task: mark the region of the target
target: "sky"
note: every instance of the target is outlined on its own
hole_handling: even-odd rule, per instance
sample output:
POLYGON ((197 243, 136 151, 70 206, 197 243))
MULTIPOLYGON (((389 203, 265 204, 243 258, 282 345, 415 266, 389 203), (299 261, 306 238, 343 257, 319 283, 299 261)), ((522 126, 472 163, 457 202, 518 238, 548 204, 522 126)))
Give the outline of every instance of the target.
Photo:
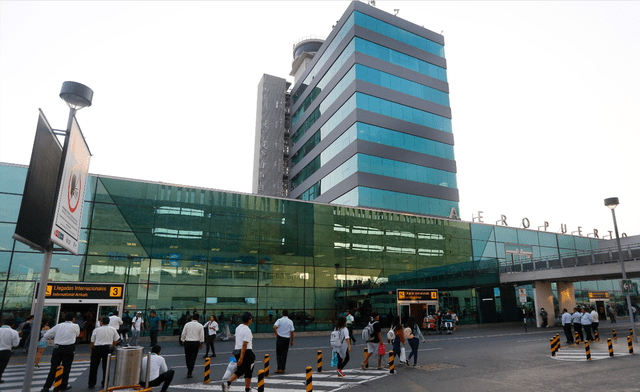
MULTIPOLYGON (((327 37, 348 6, 348 1, 142 1, 0 1, 0 162, 28 165, 40 107, 54 129, 65 129, 69 109, 58 96, 62 83, 70 79, 94 89, 93 105, 78 112, 77 119, 93 155, 89 173, 199 187, 250 193, 252 184, 257 86, 264 73, 293 80, 290 74, 293 44, 307 35, 327 37)), ((640 24, 640 2, 400 1, 377 0, 377 8, 444 35, 460 199, 460 219, 470 221, 482 210, 483 222, 493 224, 505 214, 508 226, 521 228, 526 217, 532 230, 549 222, 548 231, 557 232, 564 223, 570 232, 606 234, 613 226, 610 210, 604 206, 604 198, 620 197, 616 213, 621 234, 640 235, 640 24)))

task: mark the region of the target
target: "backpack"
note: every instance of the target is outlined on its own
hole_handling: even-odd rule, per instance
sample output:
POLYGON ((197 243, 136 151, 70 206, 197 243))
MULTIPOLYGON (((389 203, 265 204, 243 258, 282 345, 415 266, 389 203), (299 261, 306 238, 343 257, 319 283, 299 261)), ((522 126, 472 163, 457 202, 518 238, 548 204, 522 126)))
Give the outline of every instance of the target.
POLYGON ((408 327, 406 327, 405 329, 404 327, 403 334, 405 339, 411 339, 414 337, 412 329, 408 327))
POLYGON ((362 333, 362 337, 363 341, 368 342, 374 340, 374 335, 373 324, 376 322, 371 322, 363 329, 362 333))
POLYGON ((390 329, 389 330, 387 334, 387 339, 391 341, 393 341, 395 338, 395 334, 392 328, 390 329))
POLYGON ((330 341, 331 346, 335 348, 339 348, 341 347, 344 340, 345 339, 341 339, 341 331, 335 330, 331 332, 330 341))

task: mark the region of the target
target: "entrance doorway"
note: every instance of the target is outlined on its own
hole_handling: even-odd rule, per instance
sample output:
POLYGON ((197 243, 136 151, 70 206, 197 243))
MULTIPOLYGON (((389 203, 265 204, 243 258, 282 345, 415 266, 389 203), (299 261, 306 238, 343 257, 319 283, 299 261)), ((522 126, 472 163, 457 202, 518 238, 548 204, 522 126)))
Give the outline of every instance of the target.
POLYGON ((411 316, 415 317, 416 321, 421 325, 426 315, 435 315, 437 312, 439 307, 438 302, 438 290, 414 289, 415 290, 405 289, 399 289, 397 292, 397 300, 398 314, 401 319, 401 321, 404 325, 411 316))

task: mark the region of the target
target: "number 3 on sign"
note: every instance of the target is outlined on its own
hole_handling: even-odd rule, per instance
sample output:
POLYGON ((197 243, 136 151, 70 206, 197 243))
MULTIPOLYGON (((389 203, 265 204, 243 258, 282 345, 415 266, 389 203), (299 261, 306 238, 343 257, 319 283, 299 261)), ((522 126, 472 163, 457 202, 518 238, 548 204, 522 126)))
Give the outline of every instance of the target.
POLYGON ((115 286, 117 287, 110 287, 110 294, 109 292, 110 297, 120 297, 122 294, 122 289, 123 288, 115 286))

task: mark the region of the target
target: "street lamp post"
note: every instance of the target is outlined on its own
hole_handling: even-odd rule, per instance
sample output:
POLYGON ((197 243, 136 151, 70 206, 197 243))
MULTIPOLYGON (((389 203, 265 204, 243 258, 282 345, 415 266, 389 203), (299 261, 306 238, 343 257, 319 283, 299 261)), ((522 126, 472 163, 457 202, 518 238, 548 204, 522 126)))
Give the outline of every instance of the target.
MULTIPOLYGON (((619 234, 615 212, 615 208, 619 203, 617 196, 612 198, 608 198, 604 200, 604 204, 611 209, 616 237, 619 254, 619 262, 621 266, 622 276, 622 280, 627 280, 625 268, 624 261, 622 254, 621 244, 619 234)), ((626 296, 628 311, 630 318, 631 328, 634 339, 636 343, 638 342, 636 333, 635 332, 635 328, 630 295, 627 291, 626 296)))
MULTIPOLYGON (((29 347, 22 392, 30 392, 33 376, 37 347, 37 343, 40 339, 40 335, 46 290, 53 251, 53 244, 50 243, 45 250, 39 285, 34 313, 34 319, 31 337, 31 343, 29 347)), ((65 145, 64 152, 68 147, 73 119, 77 111, 92 104, 93 91, 89 87, 76 82, 68 81, 63 83, 59 96, 66 102, 70 109, 68 122, 66 130, 65 145)), ((62 176, 62 169, 58 175, 62 176)), ((58 185, 60 182, 60 178, 58 178, 58 185)))

